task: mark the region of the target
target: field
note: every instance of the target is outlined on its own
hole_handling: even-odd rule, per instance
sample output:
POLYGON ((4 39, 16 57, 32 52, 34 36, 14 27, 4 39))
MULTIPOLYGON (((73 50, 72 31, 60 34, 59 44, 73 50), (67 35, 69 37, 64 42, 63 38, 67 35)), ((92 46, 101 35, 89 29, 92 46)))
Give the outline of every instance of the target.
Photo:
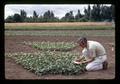
MULTIPOLYGON (((5 29, 5 53, 12 53, 10 54, 24 52, 24 53, 28 53, 43 52, 40 49, 32 47, 28 45, 23 44, 23 42, 45 42, 49 42, 54 43, 62 42, 67 43, 76 42, 77 38, 79 38, 79 36, 85 36, 89 39, 87 40, 95 40, 101 42, 105 47, 108 55, 108 59, 109 65, 108 70, 103 70, 91 72, 86 72, 82 74, 74 75, 53 74, 47 74, 42 76, 38 76, 31 72, 21 66, 21 64, 17 64, 13 59, 9 57, 5 57, 5 75, 6 79, 113 79, 115 76, 115 51, 113 51, 111 50, 113 45, 115 46, 115 31, 112 27, 111 23, 71 23, 64 23, 64 27, 62 22, 63 29, 61 30, 51 29, 50 24, 53 27, 57 28, 61 25, 58 25, 60 23, 35 23, 37 24, 41 24, 37 27, 38 29, 40 25, 42 29, 37 30, 32 28, 33 29, 24 29, 26 25, 27 26, 31 26, 28 24, 22 23, 17 23, 17 25, 15 23, 11 23, 13 24, 6 25, 5 27, 6 31, 5 29), (83 29, 85 26, 86 28, 91 25, 93 27, 94 25, 94 29, 88 29, 83 30, 79 29, 82 25, 83 29), (103 27, 105 27, 109 28, 110 25, 111 27, 111 29, 104 29, 106 30, 100 29, 101 25, 103 29, 103 27), (24 24, 24 28, 22 30, 20 26, 19 29, 16 28, 22 24, 24 24), (48 29, 43 30, 43 25, 49 25, 47 28, 48 29), (78 28, 77 30, 72 28, 71 29, 71 25, 78 28), (16 25, 16 26, 12 27, 9 25, 16 25), (6 28, 15 28, 13 29, 7 29, 6 28), (68 29, 66 31, 66 25, 68 29), (57 24, 58 26, 54 26, 57 24), (99 29, 97 29, 98 28, 99 26, 99 29), (95 28, 96 26, 96 29, 95 28)), ((78 49, 75 50, 70 52, 71 53, 78 52, 79 54, 80 50, 78 49)), ((60 46, 60 48, 64 48, 62 47, 60 46)), ((32 23, 31 23, 32 25, 34 24, 32 23)), ((52 45, 54 44, 49 44, 52 45)), ((68 52, 63 52, 66 53, 68 52)), ((34 26, 36 26, 35 24, 34 26)), ((72 47, 71 45, 70 47, 72 47)), ((65 48, 67 48, 66 46, 65 48)))
POLYGON ((102 30, 100 29, 104 30, 108 29, 107 30, 114 28, 110 25, 112 25, 112 23, 106 22, 96 22, 98 23, 92 22, 68 22, 70 23, 66 22, 62 22, 60 23, 5 23, 5 29, 8 30, 80 30, 78 29, 83 30, 94 30, 96 28, 98 30, 102 30))

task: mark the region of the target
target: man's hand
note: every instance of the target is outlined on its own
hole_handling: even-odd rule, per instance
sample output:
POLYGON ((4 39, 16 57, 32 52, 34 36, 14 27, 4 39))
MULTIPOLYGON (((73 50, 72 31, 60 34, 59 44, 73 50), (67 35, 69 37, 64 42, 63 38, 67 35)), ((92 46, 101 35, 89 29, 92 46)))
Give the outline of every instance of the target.
POLYGON ((76 64, 82 64, 82 62, 74 61, 72 61, 76 64))
POLYGON ((89 63, 93 61, 94 59, 95 58, 90 58, 81 62, 84 63, 89 63))
POLYGON ((83 64, 85 62, 82 62, 86 59, 82 56, 81 57, 77 59, 74 61, 73 62, 73 63, 78 64, 83 64))
POLYGON ((86 64, 94 60, 93 58, 91 59, 83 60, 85 59, 80 60, 78 59, 73 62, 76 64, 86 64))

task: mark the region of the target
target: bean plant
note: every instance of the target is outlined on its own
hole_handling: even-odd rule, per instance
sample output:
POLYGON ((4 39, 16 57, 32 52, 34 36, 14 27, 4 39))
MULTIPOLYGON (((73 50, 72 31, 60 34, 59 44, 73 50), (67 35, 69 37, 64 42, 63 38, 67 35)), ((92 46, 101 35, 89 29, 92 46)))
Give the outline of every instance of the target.
POLYGON ((84 72, 85 70, 85 64, 81 65, 74 64, 73 61, 76 58, 80 56, 78 52, 77 51, 75 52, 76 51, 72 52, 65 52, 49 51, 39 51, 41 52, 31 53, 22 53, 24 52, 18 53, 5 53, 5 56, 8 57, 9 57, 15 60, 15 62, 22 65, 22 66, 30 71, 31 71, 38 75, 38 76, 48 74, 58 74, 71 75, 80 74, 84 72))
POLYGON ((72 48, 76 46, 77 44, 73 42, 48 42, 50 41, 46 42, 42 41, 44 42, 28 42, 24 41, 23 44, 29 45, 33 47, 34 48, 36 48, 42 50, 51 50, 55 51, 53 50, 60 51, 68 51, 72 48))

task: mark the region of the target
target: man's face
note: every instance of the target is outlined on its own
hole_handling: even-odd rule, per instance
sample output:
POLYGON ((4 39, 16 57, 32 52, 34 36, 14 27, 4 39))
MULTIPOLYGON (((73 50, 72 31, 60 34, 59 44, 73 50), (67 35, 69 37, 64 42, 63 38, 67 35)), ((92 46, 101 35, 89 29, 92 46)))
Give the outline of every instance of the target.
POLYGON ((79 46, 83 48, 85 48, 87 46, 86 43, 79 43, 79 46))

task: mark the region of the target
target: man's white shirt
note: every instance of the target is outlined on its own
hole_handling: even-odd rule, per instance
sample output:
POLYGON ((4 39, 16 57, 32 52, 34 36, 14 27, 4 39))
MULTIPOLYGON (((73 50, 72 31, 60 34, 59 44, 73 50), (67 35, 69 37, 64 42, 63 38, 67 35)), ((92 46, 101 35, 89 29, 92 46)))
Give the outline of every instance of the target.
POLYGON ((82 55, 87 59, 89 59, 89 57, 97 57, 102 56, 106 54, 106 51, 104 47, 103 48, 103 44, 102 46, 99 42, 95 41, 87 41, 87 48, 84 48, 82 52, 82 55))

